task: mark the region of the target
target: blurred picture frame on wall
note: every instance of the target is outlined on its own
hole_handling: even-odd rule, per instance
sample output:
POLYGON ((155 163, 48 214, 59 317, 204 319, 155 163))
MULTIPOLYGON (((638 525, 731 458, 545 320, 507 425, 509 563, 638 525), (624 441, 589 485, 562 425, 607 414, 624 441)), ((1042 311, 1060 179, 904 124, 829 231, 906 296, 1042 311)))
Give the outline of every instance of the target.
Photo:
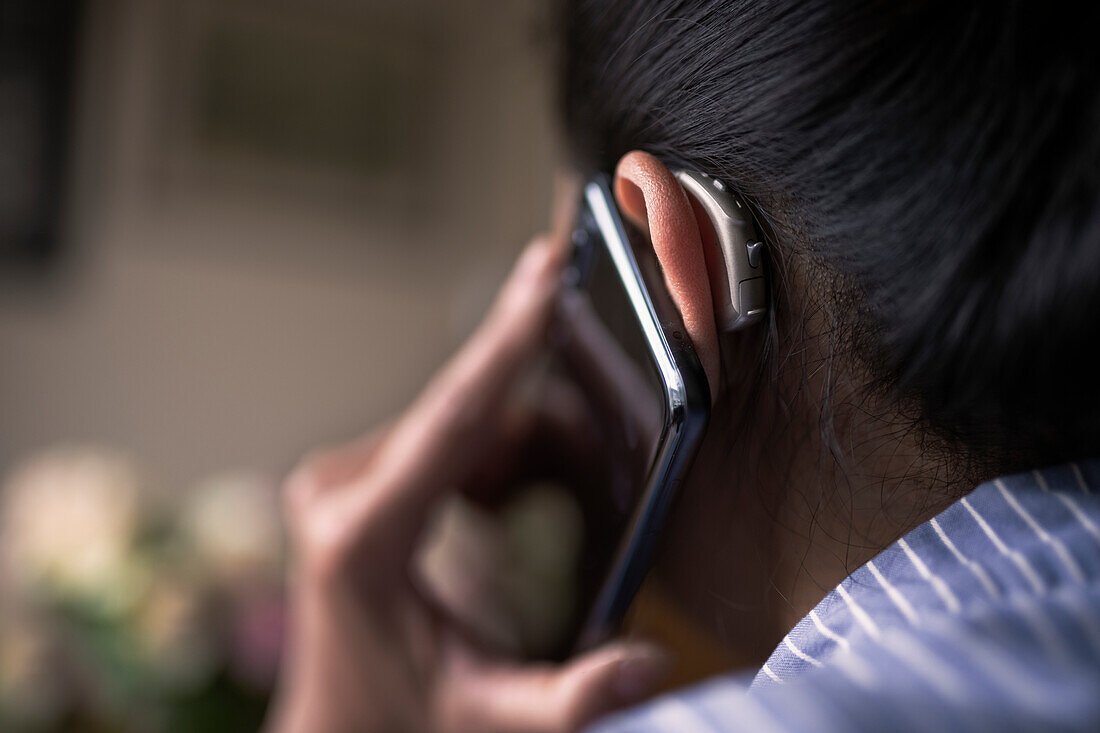
POLYGON ((64 248, 64 222, 68 189, 74 89, 74 63, 84 5, 80 0, 0 0, 0 273, 28 275, 46 273, 64 248))
POLYGON ((339 198, 349 205, 370 207, 373 216, 405 216, 416 202, 417 171, 423 170, 426 158, 422 141, 429 137, 435 88, 431 65, 439 60, 432 24, 400 4, 297 3, 257 3, 247 0, 224 2, 170 0, 164 4, 165 41, 160 107, 165 112, 156 123, 157 156, 164 190, 186 196, 189 189, 253 191, 269 200, 285 193, 290 200, 339 198))

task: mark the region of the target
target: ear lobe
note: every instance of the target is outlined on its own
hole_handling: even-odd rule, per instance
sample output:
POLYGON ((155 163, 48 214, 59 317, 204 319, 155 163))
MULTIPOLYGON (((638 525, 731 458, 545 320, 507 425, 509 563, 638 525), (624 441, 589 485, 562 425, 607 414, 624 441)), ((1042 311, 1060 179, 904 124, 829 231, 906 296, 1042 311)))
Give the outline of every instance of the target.
POLYGON ((703 236, 715 237, 714 233, 703 211, 696 212, 692 202, 668 168, 651 154, 634 150, 622 158, 617 166, 614 184, 615 194, 624 216, 649 234, 655 252, 663 270, 670 293, 682 315, 685 327, 707 376, 712 398, 716 397, 719 383, 720 361, 714 308, 712 299, 707 254, 703 244, 703 236))

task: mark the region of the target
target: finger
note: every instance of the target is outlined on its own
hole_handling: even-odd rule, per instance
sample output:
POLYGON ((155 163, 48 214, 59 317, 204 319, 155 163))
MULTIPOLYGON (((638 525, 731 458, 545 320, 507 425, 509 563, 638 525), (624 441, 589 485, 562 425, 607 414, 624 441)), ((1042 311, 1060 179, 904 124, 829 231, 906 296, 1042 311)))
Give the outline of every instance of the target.
POLYGON ((485 730, 554 733, 573 731, 602 716, 621 708, 637 704, 656 688, 670 668, 671 657, 660 648, 644 642, 618 642, 606 646, 578 658, 560 667, 489 667, 460 661, 450 672, 440 712, 446 730, 459 731, 485 730))
POLYGON ((360 474, 368 466, 389 430, 389 425, 384 425, 359 438, 333 448, 328 448, 316 451, 306 456, 291 476, 291 480, 308 482, 313 489, 321 490, 342 485, 360 474))
POLYGON ((367 490, 360 492, 363 513, 400 532, 418 525, 425 509, 439 492, 460 481, 485 455, 493 433, 489 428, 494 415, 499 410, 515 377, 538 352, 543 343, 560 277, 561 252, 552 241, 545 239, 536 241, 524 252, 485 320, 461 351, 448 363, 406 413, 397 422, 380 447, 369 473, 367 490))
POLYGON ((303 458, 287 479, 284 486, 284 507, 289 519, 294 520, 318 494, 331 488, 341 486, 362 472, 372 459, 388 430, 388 426, 382 426, 362 437, 339 447, 314 452, 303 458))

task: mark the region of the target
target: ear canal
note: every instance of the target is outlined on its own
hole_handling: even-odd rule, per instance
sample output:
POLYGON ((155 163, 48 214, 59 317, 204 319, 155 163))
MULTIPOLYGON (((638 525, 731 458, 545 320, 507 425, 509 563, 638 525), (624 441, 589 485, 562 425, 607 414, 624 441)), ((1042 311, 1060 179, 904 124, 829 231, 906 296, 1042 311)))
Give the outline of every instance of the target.
POLYGON ((697 217, 702 213, 710 226, 700 226, 709 276, 717 326, 720 331, 732 331, 751 325, 761 320, 767 310, 767 282, 764 260, 764 244, 757 237, 748 208, 723 182, 704 173, 674 169, 674 174, 692 201, 697 217))

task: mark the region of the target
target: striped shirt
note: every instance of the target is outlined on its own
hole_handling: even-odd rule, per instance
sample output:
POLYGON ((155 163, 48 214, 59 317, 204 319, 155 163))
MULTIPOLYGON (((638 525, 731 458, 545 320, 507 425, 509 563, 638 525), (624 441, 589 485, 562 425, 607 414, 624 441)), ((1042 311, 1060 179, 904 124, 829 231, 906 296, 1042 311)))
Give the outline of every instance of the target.
POLYGON ((929 522, 925 522, 846 578, 789 632, 754 678, 724 676, 671 694, 597 723, 595 733, 631 731, 919 731, 1021 730, 1100 731, 1100 460, 1000 478, 981 485, 929 522))

